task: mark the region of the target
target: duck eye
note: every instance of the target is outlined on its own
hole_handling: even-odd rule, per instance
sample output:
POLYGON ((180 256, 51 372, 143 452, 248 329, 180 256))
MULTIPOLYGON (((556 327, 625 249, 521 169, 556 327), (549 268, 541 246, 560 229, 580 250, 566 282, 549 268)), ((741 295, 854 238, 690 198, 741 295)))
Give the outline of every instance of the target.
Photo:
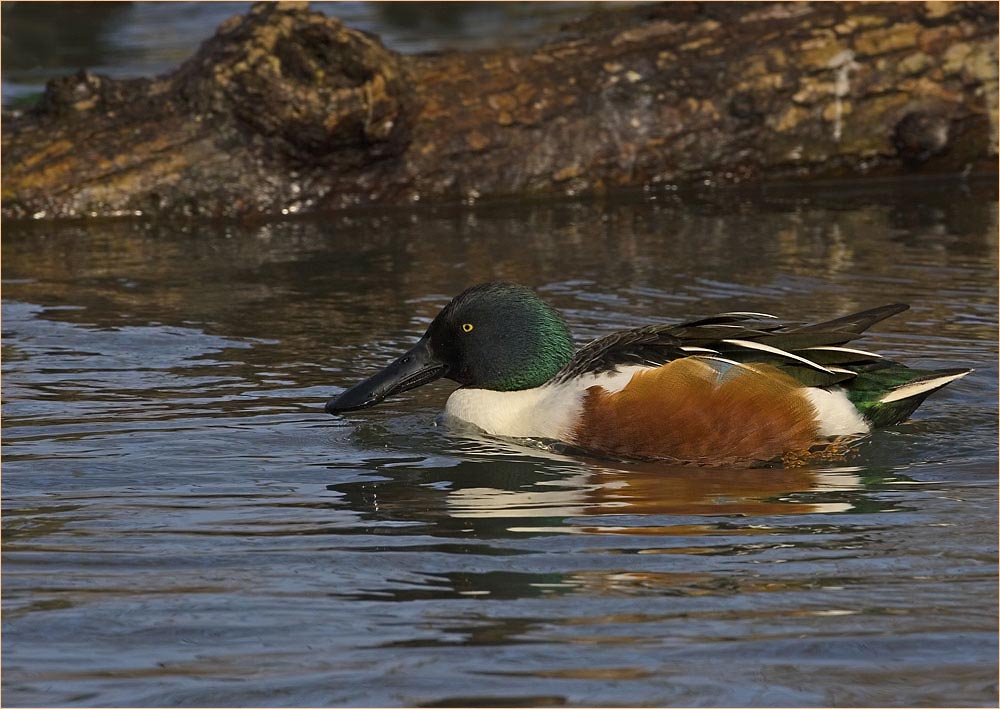
POLYGON ((467 333, 471 332, 474 328, 473 324, 469 323, 465 323, 463 324, 462 325, 462 330, 466 333, 467 333))

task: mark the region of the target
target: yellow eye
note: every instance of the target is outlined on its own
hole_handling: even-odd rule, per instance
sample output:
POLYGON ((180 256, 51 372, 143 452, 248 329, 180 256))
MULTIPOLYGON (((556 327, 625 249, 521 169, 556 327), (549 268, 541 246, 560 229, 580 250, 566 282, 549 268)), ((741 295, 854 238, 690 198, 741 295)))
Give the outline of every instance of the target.
POLYGON ((464 323, 463 325, 462 323, 462 328, 465 333, 467 333, 471 332, 474 328, 473 324, 469 323, 464 323))

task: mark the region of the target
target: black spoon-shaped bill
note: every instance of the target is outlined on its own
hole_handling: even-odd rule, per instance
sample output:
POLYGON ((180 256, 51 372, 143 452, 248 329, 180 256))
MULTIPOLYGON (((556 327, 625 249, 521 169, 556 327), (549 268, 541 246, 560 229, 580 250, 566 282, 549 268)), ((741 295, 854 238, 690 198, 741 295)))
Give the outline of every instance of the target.
POLYGON ((407 391, 423 385, 440 378, 446 374, 448 367, 434 355, 429 345, 429 341, 425 336, 412 349, 376 374, 328 401, 324 407, 327 412, 333 414, 366 408, 376 405, 391 395, 407 391))

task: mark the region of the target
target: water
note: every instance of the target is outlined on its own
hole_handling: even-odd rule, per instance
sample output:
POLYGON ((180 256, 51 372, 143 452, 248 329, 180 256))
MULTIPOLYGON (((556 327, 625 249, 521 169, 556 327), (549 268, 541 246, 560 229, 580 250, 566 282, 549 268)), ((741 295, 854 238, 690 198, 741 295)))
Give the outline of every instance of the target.
POLYGON ((786 705, 968 706, 997 702, 997 207, 995 185, 920 183, 795 194, 781 187, 753 197, 724 192, 685 202, 667 194, 619 196, 602 201, 389 210, 255 224, 122 222, 5 225, 3 249, 3 685, 5 706, 786 705), (977 372, 930 399, 911 421, 872 436, 853 458, 787 470, 693 469, 572 457, 451 428, 437 420, 450 386, 443 381, 347 417, 324 415, 323 401, 405 350, 449 297, 473 282, 502 277, 532 285, 564 313, 581 341, 615 329, 740 308, 818 319, 897 300, 913 309, 879 325, 864 346, 922 367, 974 366, 977 372))

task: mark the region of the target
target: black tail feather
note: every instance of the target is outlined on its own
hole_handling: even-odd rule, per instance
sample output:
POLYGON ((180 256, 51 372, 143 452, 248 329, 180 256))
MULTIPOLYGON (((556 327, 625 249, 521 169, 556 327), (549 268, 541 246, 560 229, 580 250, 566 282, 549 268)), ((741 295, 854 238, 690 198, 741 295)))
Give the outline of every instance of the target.
POLYGON ((828 321, 787 330, 788 333, 803 333, 819 331, 848 333, 859 335, 875 324, 894 315, 909 309, 909 304, 895 303, 851 314, 828 321))

